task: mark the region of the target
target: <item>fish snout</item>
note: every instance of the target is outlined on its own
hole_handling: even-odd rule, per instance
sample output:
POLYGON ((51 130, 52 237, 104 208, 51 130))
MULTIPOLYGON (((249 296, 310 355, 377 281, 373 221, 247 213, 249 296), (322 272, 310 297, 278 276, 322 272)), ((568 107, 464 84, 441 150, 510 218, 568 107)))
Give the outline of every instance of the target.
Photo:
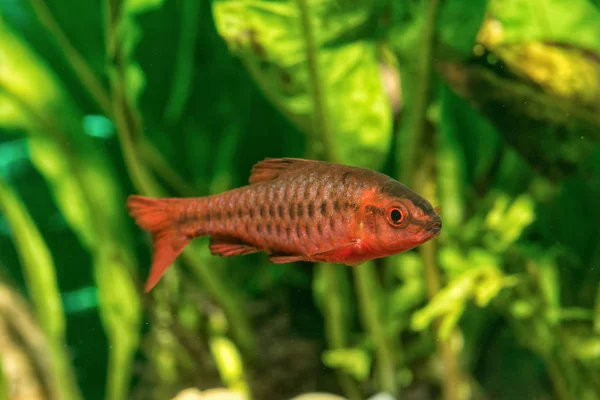
POLYGON ((440 232, 442 228, 442 219, 439 215, 435 214, 434 214, 429 223, 426 227, 425 229, 430 233, 434 235, 439 235, 440 232))

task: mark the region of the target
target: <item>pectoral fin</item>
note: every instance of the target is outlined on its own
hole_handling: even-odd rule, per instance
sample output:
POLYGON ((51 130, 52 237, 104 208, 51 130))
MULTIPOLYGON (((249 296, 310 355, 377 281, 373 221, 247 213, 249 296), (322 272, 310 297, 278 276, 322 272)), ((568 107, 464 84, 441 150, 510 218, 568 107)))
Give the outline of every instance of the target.
POLYGON ((358 240, 353 240, 348 243, 326 251, 308 255, 276 254, 270 256, 269 259, 272 263, 279 264, 302 261, 317 262, 335 262, 348 265, 354 265, 350 258, 354 248, 358 242, 358 240))
POLYGON ((355 247, 359 240, 353 240, 348 243, 342 245, 323 252, 312 254, 309 257, 311 260, 323 262, 335 262, 345 264, 352 254, 355 247))

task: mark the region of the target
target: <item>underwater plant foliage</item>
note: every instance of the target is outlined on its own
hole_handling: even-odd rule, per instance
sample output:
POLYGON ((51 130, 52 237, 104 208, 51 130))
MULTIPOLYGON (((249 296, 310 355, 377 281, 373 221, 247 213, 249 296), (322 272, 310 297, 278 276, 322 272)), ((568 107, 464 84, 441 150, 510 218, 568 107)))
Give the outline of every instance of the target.
POLYGON ((600 399, 600 6, 598 0, 471 0, 312 0, 90 0, 0 1, 0 399, 89 400, 238 399, 270 400, 399 399, 600 399), (318 263, 271 264, 264 254, 222 258, 210 254, 208 238, 194 239, 151 292, 142 291, 152 259, 151 237, 135 226, 124 205, 129 194, 156 197, 193 197, 218 193, 247 184, 252 166, 267 157, 309 158, 374 169, 401 181, 442 210, 442 235, 408 252, 354 266, 318 263))

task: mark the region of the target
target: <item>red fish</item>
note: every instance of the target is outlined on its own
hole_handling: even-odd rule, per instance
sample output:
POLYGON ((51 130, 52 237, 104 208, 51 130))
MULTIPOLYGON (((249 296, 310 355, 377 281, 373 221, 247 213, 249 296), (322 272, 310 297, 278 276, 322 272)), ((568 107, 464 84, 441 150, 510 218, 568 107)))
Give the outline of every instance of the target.
POLYGON ((212 254, 226 257, 261 252, 269 253, 269 260, 274 263, 286 263, 299 261, 330 262, 354 266, 369 260, 404 252, 439 235, 443 221, 427 200, 397 181, 381 173, 371 170, 320 161, 286 158, 264 160, 253 167, 248 185, 219 194, 196 198, 166 198, 154 199, 132 194, 126 202, 130 213, 139 226, 152 233, 154 252, 152 265, 145 289, 148 293, 189 242, 196 237, 210 235, 210 250, 212 254))

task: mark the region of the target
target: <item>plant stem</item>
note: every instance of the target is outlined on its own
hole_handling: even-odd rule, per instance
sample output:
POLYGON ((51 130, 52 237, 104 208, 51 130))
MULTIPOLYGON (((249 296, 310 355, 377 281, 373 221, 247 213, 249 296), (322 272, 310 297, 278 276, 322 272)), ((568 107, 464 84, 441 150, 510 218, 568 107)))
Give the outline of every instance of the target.
POLYGON ((178 49, 175 61, 175 68, 168 101, 164 113, 164 117, 168 122, 175 123, 180 117, 187 101, 192 87, 191 83, 193 75, 193 59, 198 30, 198 24, 200 19, 202 2, 195 0, 183 0, 180 12, 181 16, 181 24, 178 45, 178 49))
MULTIPOLYGON (((416 65, 409 65, 405 66, 407 74, 402 76, 414 75, 414 79, 409 80, 403 79, 409 89, 407 95, 407 107, 409 112, 406 118, 406 123, 401 129, 398 140, 398 148, 397 153, 401 156, 398 171, 398 176, 406 185, 411 186, 424 197, 431 200, 437 197, 435 192, 434 149, 420 150, 425 142, 423 138, 426 131, 426 120, 427 110, 430 104, 433 51, 435 44, 437 22, 440 0, 432 0, 423 5, 424 19, 422 23, 423 29, 416 55, 416 65)), ((454 330, 446 341, 438 341, 438 350, 441 356, 444 367, 443 395, 446 400, 459 400, 461 387, 463 382, 458 356, 451 346, 458 331, 454 330)), ((437 251, 436 242, 430 241, 418 247, 424 262, 425 276, 429 299, 433 298, 439 291, 441 287, 440 271, 437 262, 437 251)), ((439 321, 435 321, 432 326, 437 336, 439 321)), ((409 63, 412 58, 412 54, 400 58, 409 63)))
MULTIPOLYGON (((344 327, 344 317, 343 307, 344 299, 341 292, 340 279, 347 279, 340 267, 344 266, 333 264, 319 264, 318 268, 323 269, 326 282, 327 294, 324 306, 326 335, 329 348, 334 349, 343 348, 347 346, 347 336, 344 327)), ((358 400, 363 398, 357 385, 347 373, 338 370, 337 374, 339 383, 347 397, 352 400, 358 400)))
POLYGON ((420 45, 415 53, 417 57, 417 63, 411 73, 416 75, 410 93, 412 100, 410 107, 411 111, 407 118, 406 127, 402 131, 407 133, 405 138, 400 138, 397 153, 402 155, 399 165, 398 177, 410 187, 414 178, 414 172, 419 156, 418 150, 422 144, 422 139, 425 130, 426 114, 430 99, 430 86, 432 70, 432 56, 435 43, 437 20, 440 0, 431 0, 425 7, 426 11, 420 45))
POLYGON ((567 386, 560 367, 559 368, 559 363, 553 356, 549 356, 544 358, 546 367, 551 378, 552 386, 554 387, 554 391, 556 395, 559 400, 571 400, 567 386))
MULTIPOLYGON (((115 62, 113 74, 109 74, 112 93, 113 115, 117 129, 119 139, 129 174, 136 188, 139 192, 157 197, 166 193, 141 159, 137 150, 136 139, 141 136, 142 128, 141 117, 134 104, 130 104, 125 92, 125 68, 126 60, 121 47, 115 36, 115 30, 121 15, 120 0, 106 0, 106 33, 107 53, 115 62)), ((249 320, 243 311, 242 300, 235 290, 229 288, 216 271, 200 261, 195 255, 194 246, 188 246, 182 255, 190 268, 215 300, 223 309, 232 326, 232 331, 238 343, 249 356, 255 354, 255 339, 249 320)))
MULTIPOLYGON (((452 343, 456 340, 457 332, 455 328, 446 340, 437 340, 438 351, 440 352, 444 368, 443 392, 445 400, 461 400, 460 389, 464 381, 461 372, 458 356, 452 347, 452 343)), ((436 256, 437 250, 434 242, 429 242, 420 246, 420 250, 424 263, 428 295, 431 300, 439 291, 441 287, 441 282, 440 275, 436 260, 436 256)), ((435 321, 433 324, 435 334, 437 337, 439 326, 439 321, 435 321)))
MULTIPOLYGON (((318 47, 311 19, 308 0, 296 0, 299 11, 306 49, 307 66, 311 92, 314 105, 313 142, 308 151, 318 157, 322 154, 328 161, 338 161, 333 142, 328 115, 325 86, 321 75, 318 57, 318 47), (321 138, 321 143, 315 142, 317 137, 321 138), (318 147, 322 143, 322 149, 318 147)), ((325 265, 327 286, 331 291, 330 296, 326 297, 327 328, 329 335, 329 345, 333 348, 338 348, 346 345, 346 336, 343 330, 343 319, 341 307, 342 300, 340 295, 335 265, 325 265)), ((353 399, 361 397, 360 391, 348 375, 340 373, 339 380, 347 395, 353 399)), ((368 295, 362 300, 366 314, 373 315, 372 304, 368 302, 368 295)), ((361 276, 355 277, 361 287, 369 287, 368 282, 362 280, 361 276)), ((389 374, 384 374, 387 382, 391 381, 391 386, 394 386, 393 381, 393 369, 390 381, 389 374)), ((378 317, 374 324, 370 318, 368 325, 378 327, 378 317)), ((388 367, 382 369, 382 371, 388 372, 388 367)), ((387 367, 389 363, 382 363, 387 367)))
POLYGON ((181 255, 190 268, 192 272, 216 301, 222 308, 231 326, 232 333, 238 344, 248 357, 255 358, 256 352, 256 346, 254 334, 245 311, 244 303, 240 297, 236 294, 236 290, 210 268, 205 267, 208 263, 202 263, 202 254, 197 245, 191 245, 181 255))
POLYGON ((385 331, 384 323, 381 317, 381 308, 378 294, 382 293, 382 288, 378 284, 373 262, 367 262, 354 268, 354 273, 363 321, 374 340, 377 346, 377 363, 381 389, 393 395, 397 395, 396 374, 396 367, 394 357, 396 353, 393 348, 385 331))
MULTIPOLYGON (((306 46, 307 65, 313 101, 314 101, 314 128, 316 135, 320 134, 322 142, 324 154, 327 160, 335 162, 337 159, 331 135, 327 106, 325 88, 320 71, 318 56, 318 49, 311 19, 307 0, 296 0, 297 5, 300 12, 300 18, 306 46)), ((317 144, 313 142, 313 147, 317 144)), ((318 155, 322 151, 317 151, 318 155)))
POLYGON ((37 372, 43 382, 48 395, 53 399, 81 399, 82 396, 76 382, 76 376, 72 368, 69 355, 65 349, 64 339, 45 335, 39 324, 29 310, 29 305, 15 292, 9 287, 0 282, 0 316, 9 322, 12 330, 18 335, 20 341, 27 349, 36 367, 37 372))
MULTIPOLYGON (((44 1, 40 0, 29 0, 34 11, 39 20, 56 40, 63 53, 81 82, 103 113, 115 120, 113 116, 114 109, 111 104, 111 96, 108 90, 104 86, 91 67, 77 49, 72 44, 55 19, 44 1)), ((165 168, 165 163, 160 154, 146 141, 141 144, 144 155, 151 157, 151 161, 156 163, 161 168, 156 171, 167 181, 182 193, 186 193, 185 186, 187 186, 184 181, 174 170, 165 168)), ((177 93, 178 104, 182 102, 185 95, 181 93, 181 88, 177 93)), ((185 14, 197 15, 197 12, 189 12, 185 14)), ((137 171, 138 174, 143 175, 143 172, 137 171)), ((197 3, 191 2, 191 7, 197 3)), ((181 75, 184 72, 180 72, 177 76, 181 75)), ((106 26, 109 27, 108 20, 106 26)), ((169 102, 170 105, 175 102, 169 102)))
MULTIPOLYGON (((458 355, 452 344, 457 342, 459 333, 457 327, 450 332, 447 340, 437 340, 438 350, 441 356, 444 367, 443 394, 445 400, 461 400, 461 389, 466 382, 462 374, 458 355)), ((440 269, 437 263, 437 258, 438 250, 436 241, 429 241, 419 246, 419 250, 422 256, 428 296, 430 300, 435 297, 442 287, 440 269)), ((437 199, 436 195, 434 173, 435 157, 430 150, 429 156, 422 160, 422 167, 416 177, 415 181, 421 183, 415 189, 427 199, 437 199)), ((439 326, 439 320, 436 320, 432 325, 435 335, 438 336, 439 326)))
POLYGON ((180 175, 169 164, 162 154, 150 141, 145 138, 141 138, 140 142, 137 148, 144 163, 168 185, 179 195, 189 197, 193 197, 195 193, 180 175))
POLYGON ((111 110, 109 94, 90 66, 83 57, 72 44, 68 38, 54 18, 48 7, 43 0, 29 0, 31 5, 39 20, 56 40, 63 53, 82 83, 86 88, 93 99, 103 112, 107 115, 111 115, 111 110))

